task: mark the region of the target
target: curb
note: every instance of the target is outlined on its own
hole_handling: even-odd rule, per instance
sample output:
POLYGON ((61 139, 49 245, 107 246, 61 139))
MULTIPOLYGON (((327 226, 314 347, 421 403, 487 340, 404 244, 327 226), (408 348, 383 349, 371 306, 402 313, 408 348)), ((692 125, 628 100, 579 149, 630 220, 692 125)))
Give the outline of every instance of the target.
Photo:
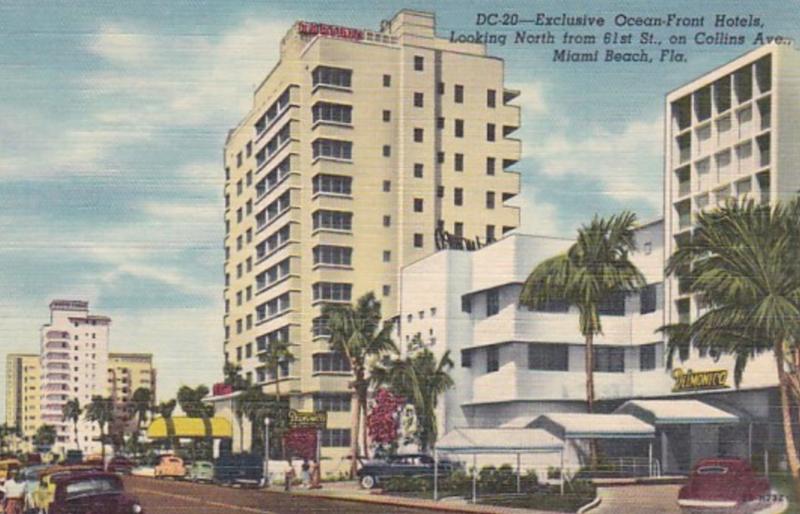
POLYGON ((389 506, 410 508, 433 511, 471 514, 480 513, 490 513, 494 511, 490 510, 486 510, 478 507, 466 508, 462 506, 429 504, 427 502, 423 503, 396 501, 391 498, 380 498, 379 495, 373 495, 361 497, 328 495, 317 493, 287 493, 284 491, 278 491, 285 494, 293 494, 299 496, 306 496, 330 500, 337 500, 358 503, 366 503, 389 506))
POLYGON ((601 497, 598 495, 589 503, 585 505, 578 509, 577 514, 583 514, 590 511, 594 509, 600 505, 602 501, 601 497))

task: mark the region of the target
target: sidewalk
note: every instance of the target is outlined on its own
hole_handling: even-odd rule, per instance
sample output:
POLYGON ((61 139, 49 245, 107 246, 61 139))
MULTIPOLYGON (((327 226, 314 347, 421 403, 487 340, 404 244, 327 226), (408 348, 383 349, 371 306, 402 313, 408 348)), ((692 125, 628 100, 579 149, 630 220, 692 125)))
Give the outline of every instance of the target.
POLYGON ((458 513, 516 514, 553 514, 552 511, 545 511, 502 507, 487 505, 474 505, 461 498, 448 498, 436 502, 432 500, 394 496, 373 491, 361 489, 355 481, 346 481, 344 482, 331 482, 323 483, 323 489, 312 490, 293 488, 292 494, 296 494, 322 498, 368 503, 400 507, 407 507, 434 511, 458 513))

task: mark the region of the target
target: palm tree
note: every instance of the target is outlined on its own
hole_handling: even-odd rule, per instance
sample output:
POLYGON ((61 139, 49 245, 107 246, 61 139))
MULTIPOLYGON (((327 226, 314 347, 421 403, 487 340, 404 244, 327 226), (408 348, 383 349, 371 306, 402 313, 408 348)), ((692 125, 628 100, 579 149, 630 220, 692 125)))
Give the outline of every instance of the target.
POLYGON ((792 424, 791 392, 800 401, 800 379, 797 366, 800 350, 798 335, 800 331, 800 236, 797 229, 800 224, 800 202, 795 200, 786 205, 771 206, 732 202, 717 210, 698 214, 696 226, 690 244, 679 245, 668 261, 666 272, 684 279, 689 291, 707 300, 706 311, 691 323, 682 322, 661 328, 667 333, 670 367, 675 352, 685 359, 691 346, 735 357, 734 380, 738 388, 747 363, 758 354, 771 351, 775 360, 779 384, 786 455, 793 477, 800 488, 800 466, 792 424))
POLYGON ((87 407, 85 411, 85 416, 87 420, 98 424, 100 431, 101 453, 103 461, 105 461, 105 432, 106 426, 112 422, 114 418, 112 399, 99 396, 93 396, 91 402, 87 407))
MULTIPOLYGON (((645 285, 644 277, 628 257, 635 249, 634 230, 636 223, 636 215, 627 211, 607 218, 594 217, 590 223, 579 228, 576 242, 564 253, 541 262, 527 277, 519 298, 520 304, 532 309, 543 309, 553 302, 565 302, 579 310, 579 328, 585 339, 585 363, 587 412, 592 413, 594 409, 594 336, 602 333, 600 309, 603 304, 613 299, 614 295, 631 292, 645 285)), ((590 447, 592 467, 596 464, 596 445, 592 440, 590 447)))
POLYGON ((148 413, 152 411, 153 397, 152 392, 149 388, 143 387, 139 387, 133 393, 131 401, 133 414, 138 417, 137 426, 138 430, 141 431, 143 426, 146 421, 148 413))
POLYGON ((235 392, 247 388, 247 382, 241 375, 242 368, 241 365, 226 361, 223 367, 224 384, 231 386, 235 392))
MULTIPOLYGON (((437 362, 435 355, 428 348, 423 348, 402 359, 384 359, 382 363, 373 367, 371 371, 371 380, 377 385, 387 385, 396 394, 409 399, 414 406, 419 426, 417 437, 421 451, 427 451, 435 444, 438 432, 436 414, 439 397, 455 384, 448 372, 454 366, 448 349, 437 362)), ((418 349, 421 341, 416 341, 418 349)), ((410 346, 415 346, 413 341, 410 346)))
POLYGON ((265 364, 266 369, 275 379, 276 402, 281 402, 280 381, 280 369, 282 364, 286 363, 290 363, 296 359, 289 348, 291 344, 288 340, 278 339, 269 343, 266 351, 258 355, 259 361, 265 364))
POLYGON ((38 427, 38 428, 34 436, 34 441, 37 447, 51 447, 55 442, 57 434, 55 426, 51 425, 42 425, 38 427))
POLYGON ((83 410, 78 399, 74 398, 67 401, 62 408, 62 417, 65 422, 69 420, 73 423, 77 451, 80 450, 80 446, 78 428, 78 422, 80 419, 83 410))
MULTIPOLYGON (((358 437, 361 424, 362 410, 366 409, 366 404, 369 382, 366 377, 367 365, 374 358, 391 351, 398 352, 391 338, 392 323, 381 321, 381 304, 371 292, 359 298, 354 306, 348 305, 326 304, 322 310, 322 316, 327 322, 327 327, 330 335, 329 344, 331 350, 344 356, 348 359, 354 379, 349 385, 353 392, 354 403, 351 424, 351 478, 356 475, 358 454, 358 437)), ((366 444, 363 451, 367 451, 366 444)))
POLYGON ((174 448, 176 446, 175 435, 175 426, 172 417, 174 410, 176 407, 177 403, 175 399, 171 399, 171 400, 159 403, 155 408, 155 412, 164 418, 167 431, 167 438, 170 448, 174 448))
MULTIPOLYGON (((247 418, 251 424, 251 438, 260 440, 260 430, 263 425, 264 418, 270 413, 271 402, 269 397, 262 390, 260 386, 251 386, 237 397, 235 402, 237 413, 242 418, 247 418)), ((242 432, 242 424, 240 421, 240 440, 243 439, 242 432)), ((251 452, 253 447, 251 443, 251 452)))

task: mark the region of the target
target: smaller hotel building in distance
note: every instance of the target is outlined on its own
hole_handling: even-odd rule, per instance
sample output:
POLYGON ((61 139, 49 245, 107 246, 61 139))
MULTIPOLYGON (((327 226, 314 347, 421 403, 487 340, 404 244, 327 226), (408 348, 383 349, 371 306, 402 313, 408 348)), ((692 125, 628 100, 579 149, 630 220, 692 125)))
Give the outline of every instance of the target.
MULTIPOLYGON (((504 60, 488 55, 484 44, 454 43, 436 36, 435 17, 430 13, 402 10, 375 31, 304 22, 295 22, 281 42, 281 58, 254 92, 253 108, 228 135, 224 149, 225 187, 225 227, 224 352, 226 361, 241 365, 244 377, 273 394, 280 379, 281 394, 289 393, 291 407, 303 411, 328 411, 328 424, 322 440, 324 456, 335 458, 345 455, 350 442, 350 368, 344 357, 330 352, 325 321, 319 315, 327 303, 351 303, 364 293, 375 292, 387 320, 398 316, 400 268, 436 252, 436 232, 493 241, 519 225, 519 210, 505 203, 519 193, 520 179, 513 166, 520 158, 521 142, 511 136, 520 126, 520 108, 511 103, 520 93, 504 87, 504 60), (278 377, 268 375, 258 356, 275 340, 290 340, 296 361, 283 365, 278 377)), ((231 398, 210 398, 223 413, 231 398)), ((250 427, 245 420, 244 448, 249 447, 250 427)), ((239 429, 234 429, 234 448, 239 448, 239 429)))
POLYGON ((155 406, 156 376, 156 371, 153 367, 152 354, 144 353, 109 353, 108 360, 108 391, 106 395, 113 400, 115 419, 110 433, 117 435, 132 433, 138 427, 138 418, 130 409, 130 403, 136 390, 140 388, 145 388, 151 390, 151 401, 155 406))
POLYGON ((20 429, 20 437, 29 439, 33 437, 41 423, 40 406, 40 397, 41 391, 40 387, 41 377, 40 356, 36 354, 8 354, 6 362, 6 424, 20 429))

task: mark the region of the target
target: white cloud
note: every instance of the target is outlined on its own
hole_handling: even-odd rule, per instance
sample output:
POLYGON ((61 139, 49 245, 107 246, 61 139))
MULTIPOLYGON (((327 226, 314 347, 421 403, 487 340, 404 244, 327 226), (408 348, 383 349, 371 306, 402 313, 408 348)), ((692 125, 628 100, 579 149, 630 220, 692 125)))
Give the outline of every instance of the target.
POLYGON ((97 33, 93 34, 87 47, 90 52, 116 64, 127 65, 134 65, 152 56, 156 48, 151 38, 141 33, 130 32, 115 24, 110 24, 101 28, 97 33))
POLYGON ((543 82, 522 82, 518 83, 512 83, 507 86, 511 89, 516 89, 520 91, 520 95, 511 103, 514 105, 519 105, 525 114, 536 115, 540 115, 548 112, 549 110, 546 100, 546 96, 545 92, 546 86, 543 82))
POLYGON ((554 204, 541 201, 542 193, 532 187, 524 186, 522 193, 507 203, 521 208, 520 219, 520 226, 517 231, 526 234, 543 235, 564 237, 566 227, 562 226, 558 208, 554 204))

